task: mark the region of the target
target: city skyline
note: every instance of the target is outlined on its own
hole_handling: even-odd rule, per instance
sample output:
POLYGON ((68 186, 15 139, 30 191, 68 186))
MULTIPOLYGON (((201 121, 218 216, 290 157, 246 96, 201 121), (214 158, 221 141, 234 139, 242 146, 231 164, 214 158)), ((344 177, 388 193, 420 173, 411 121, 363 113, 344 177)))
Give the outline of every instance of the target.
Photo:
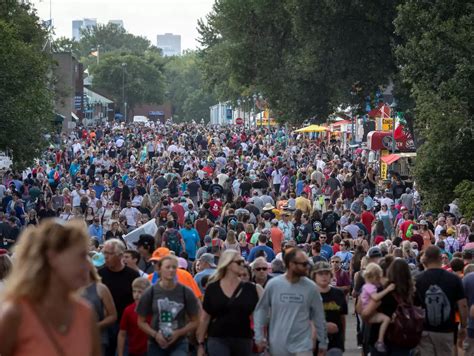
MULTIPOLYGON (((180 34, 182 50, 198 48, 197 36, 197 21, 211 11, 214 0, 137 0, 132 4, 123 0, 51 0, 51 13, 55 30, 55 37, 65 36, 72 39, 71 27, 72 21, 87 18, 97 19, 97 23, 107 23, 111 20, 120 19, 124 22, 126 30, 132 34, 146 37, 155 46, 157 34, 170 33, 180 34)), ((32 0, 31 4, 37 9, 39 17, 43 20, 48 20, 50 15, 50 4, 48 0, 32 0)))

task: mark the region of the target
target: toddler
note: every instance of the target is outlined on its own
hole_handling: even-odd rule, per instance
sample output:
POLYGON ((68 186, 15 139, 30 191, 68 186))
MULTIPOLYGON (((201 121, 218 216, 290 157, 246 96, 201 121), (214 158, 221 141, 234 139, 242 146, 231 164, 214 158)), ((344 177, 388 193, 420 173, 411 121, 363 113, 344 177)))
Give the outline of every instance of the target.
MULTIPOLYGON (((380 292, 376 292, 381 285, 381 281, 383 274, 383 272, 380 266, 374 263, 369 263, 365 269, 364 274, 365 283, 362 288, 361 297, 362 308, 366 308, 368 305, 371 299, 377 302, 381 300, 382 298, 395 289, 395 285, 392 283, 380 292)), ((391 321, 390 317, 382 313, 377 313, 370 318, 369 323, 381 323, 379 331, 378 339, 375 345, 376 350, 382 353, 387 351, 384 343, 384 336, 391 321)))

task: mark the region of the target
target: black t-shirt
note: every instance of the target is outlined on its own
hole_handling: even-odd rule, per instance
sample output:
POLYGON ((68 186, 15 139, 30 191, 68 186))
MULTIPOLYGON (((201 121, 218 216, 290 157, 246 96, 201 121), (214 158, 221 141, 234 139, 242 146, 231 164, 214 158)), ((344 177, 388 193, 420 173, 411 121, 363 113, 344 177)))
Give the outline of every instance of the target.
POLYGON ((455 319, 455 313, 457 309, 457 302, 465 297, 465 295, 461 279, 456 275, 440 268, 438 269, 428 269, 419 274, 416 278, 416 285, 415 304, 422 306, 425 310, 426 316, 423 330, 435 332, 453 332, 456 330, 455 319), (443 321, 442 313, 447 311, 447 307, 442 304, 449 301, 450 307, 450 315, 447 321, 443 321), (439 320, 439 325, 430 325, 430 320, 435 320, 439 320), (445 297, 439 292, 439 288, 444 292, 445 297), (430 300, 430 305, 425 304, 430 300))
POLYGON ((309 223, 306 224, 302 224, 297 227, 298 232, 297 239, 297 243, 306 243, 309 234, 311 239, 313 235, 313 232, 312 225, 309 223))
POLYGON ((323 227, 327 233, 332 233, 337 231, 337 222, 340 219, 338 214, 333 211, 328 211, 323 214, 322 221, 323 227))
POLYGON ((252 188, 252 184, 250 182, 246 181, 245 181, 240 184, 240 188, 242 195, 249 194, 252 188))
POLYGON ((115 273, 106 267, 99 270, 99 274, 102 279, 102 282, 109 288, 117 310, 118 316, 117 320, 121 320, 122 314, 125 308, 133 302, 132 283, 134 279, 139 277, 139 273, 126 266, 120 271, 115 273))
POLYGON ((193 181, 188 184, 187 189, 188 190, 191 197, 196 197, 200 188, 200 184, 196 181, 193 181))
POLYGON ((215 282, 208 285, 205 292, 203 303, 203 309, 210 315, 211 319, 208 330, 208 337, 225 337, 252 338, 252 332, 250 326, 250 318, 258 302, 258 296, 256 286, 252 283, 248 282, 242 283, 242 289, 232 301, 223 293, 219 282, 215 282))
POLYGON ((343 326, 342 317, 348 313, 348 308, 344 293, 344 292, 339 289, 331 287, 327 293, 321 293, 323 303, 323 307, 325 312, 326 322, 331 322, 337 325, 339 332, 335 334, 328 334, 329 343, 328 346, 328 350, 332 348, 338 348, 344 351, 344 341, 343 326))
MULTIPOLYGON (((392 292, 388 294, 383 298, 382 297, 381 303, 377 310, 377 311, 386 315, 392 317, 395 312, 397 308, 398 304, 392 292)), ((378 339, 379 330, 381 323, 377 324, 366 324, 369 328, 369 344, 374 346, 378 339)), ((379 289, 378 292, 379 292, 383 289, 379 289)), ((387 341, 386 337, 384 341, 387 341)))
POLYGON ((210 179, 207 178, 203 178, 205 179, 201 180, 201 186, 203 191, 208 192, 209 192, 209 187, 211 186, 212 182, 210 179))

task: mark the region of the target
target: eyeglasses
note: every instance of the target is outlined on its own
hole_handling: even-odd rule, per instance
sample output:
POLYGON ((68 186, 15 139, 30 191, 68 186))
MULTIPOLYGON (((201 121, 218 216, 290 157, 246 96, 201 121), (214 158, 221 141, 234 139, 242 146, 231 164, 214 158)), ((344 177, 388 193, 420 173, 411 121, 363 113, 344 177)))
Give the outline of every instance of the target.
POLYGON ((295 264, 300 265, 304 267, 306 267, 310 264, 309 263, 308 261, 301 262, 295 261, 291 261, 295 264))
POLYGON ((245 263, 246 262, 242 259, 240 260, 235 260, 231 262, 234 263, 235 263, 239 265, 239 266, 243 266, 245 263))
POLYGON ((331 263, 338 264, 342 263, 339 261, 331 261, 331 263))
POLYGON ((320 239, 327 239, 327 236, 320 236, 320 239))
POLYGON ((267 271, 268 268, 266 267, 258 267, 253 270, 260 272, 261 271, 267 271))

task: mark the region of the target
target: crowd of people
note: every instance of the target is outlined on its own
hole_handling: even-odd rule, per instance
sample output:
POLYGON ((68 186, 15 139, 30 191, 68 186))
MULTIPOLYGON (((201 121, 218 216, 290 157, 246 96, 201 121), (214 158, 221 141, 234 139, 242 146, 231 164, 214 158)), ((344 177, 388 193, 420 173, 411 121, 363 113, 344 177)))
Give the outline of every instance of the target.
POLYGON ((344 149, 339 142, 314 139, 277 129, 255 129, 182 124, 122 125, 79 128, 58 138, 31 169, 22 172, 4 171, 0 187, 0 356, 38 355, 177 356, 273 355, 277 356, 340 355, 346 351, 348 333, 356 333, 361 355, 474 355, 474 272, 474 217, 463 216, 454 200, 439 213, 425 211, 417 188, 392 171, 389 181, 380 182, 374 154, 365 148, 344 149), (132 233, 152 222, 157 233, 132 233), (357 330, 347 329, 348 318, 356 318, 357 330))

